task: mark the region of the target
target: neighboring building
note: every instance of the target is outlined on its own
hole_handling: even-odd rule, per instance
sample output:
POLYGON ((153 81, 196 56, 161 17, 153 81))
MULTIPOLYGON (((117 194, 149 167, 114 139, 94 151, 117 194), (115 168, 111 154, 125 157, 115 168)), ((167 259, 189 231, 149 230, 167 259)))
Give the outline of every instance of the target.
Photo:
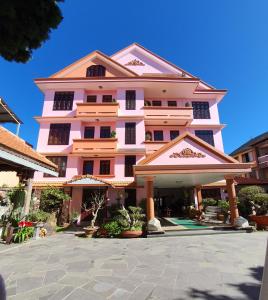
POLYGON ((219 121, 218 106, 227 90, 219 90, 181 69, 141 46, 135 43, 111 56, 95 51, 58 72, 48 78, 39 78, 34 81, 44 94, 43 116, 35 117, 40 126, 37 150, 59 166, 59 178, 51 178, 41 173, 36 172, 34 185, 37 190, 49 184, 64 188, 72 194, 71 210, 81 211, 81 206, 88 201, 94 189, 105 189, 110 202, 123 201, 126 206, 138 204, 143 198, 147 198, 147 217, 151 220, 154 216, 153 196, 155 200, 158 214, 163 216, 165 208, 171 208, 173 214, 179 214, 183 206, 194 203, 201 208, 201 189, 214 182, 226 179, 234 219, 236 213, 233 177, 250 171, 250 166, 237 161, 223 153, 223 146, 221 130, 225 126, 219 121))
POLYGON ((237 184, 255 184, 268 185, 268 131, 256 137, 251 139, 235 150, 230 154, 233 157, 240 162, 247 163, 252 163, 252 170, 251 172, 240 177, 236 178, 237 184))

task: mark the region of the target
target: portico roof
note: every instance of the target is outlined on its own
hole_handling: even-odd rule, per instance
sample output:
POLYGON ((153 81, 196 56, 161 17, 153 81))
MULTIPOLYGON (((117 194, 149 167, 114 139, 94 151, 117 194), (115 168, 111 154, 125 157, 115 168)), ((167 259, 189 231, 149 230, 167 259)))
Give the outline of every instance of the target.
POLYGON ((230 176, 236 176, 239 174, 243 174, 251 171, 251 165, 246 163, 241 163, 188 132, 185 133, 162 147, 158 150, 141 161, 134 167, 135 176, 138 184, 142 184, 145 176, 154 176, 155 186, 162 187, 168 187, 191 186, 207 184, 222 180, 230 176))

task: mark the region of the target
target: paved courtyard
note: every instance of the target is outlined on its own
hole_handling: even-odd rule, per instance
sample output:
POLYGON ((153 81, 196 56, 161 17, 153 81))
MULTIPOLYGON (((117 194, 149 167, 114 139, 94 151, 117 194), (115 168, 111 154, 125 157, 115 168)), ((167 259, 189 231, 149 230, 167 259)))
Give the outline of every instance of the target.
POLYGON ((246 299, 258 299, 259 290, 267 237, 267 233, 260 232, 249 234, 237 234, 185 237, 174 237, 124 240, 120 239, 87 239, 77 238, 70 234, 61 234, 39 241, 34 241, 6 251, 7 247, 0 247, 0 272, 5 280, 9 299, 62 299, 75 300, 92 299, 96 300, 103 299, 142 300, 171 299, 175 300, 184 299, 213 299, 217 300, 246 299))

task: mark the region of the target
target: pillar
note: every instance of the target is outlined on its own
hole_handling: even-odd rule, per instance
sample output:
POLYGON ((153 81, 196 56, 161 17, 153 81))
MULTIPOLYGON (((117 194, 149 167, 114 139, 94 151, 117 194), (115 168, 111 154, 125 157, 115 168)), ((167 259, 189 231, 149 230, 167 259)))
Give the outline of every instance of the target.
POLYGON ((196 193, 198 208, 199 211, 202 211, 203 207, 202 202, 202 195, 201 186, 196 186, 196 193))
POLYGON ((239 212, 238 212, 236 194, 234 180, 233 178, 228 178, 226 179, 226 183, 227 189, 229 202, 231 223, 232 225, 234 224, 234 220, 239 217, 239 212))
POLYGON ((147 216, 147 220, 149 221, 155 218, 154 206, 153 191, 153 177, 147 177, 145 178, 146 186, 146 198, 147 216))
POLYGON ((29 214, 30 206, 32 191, 32 178, 28 178, 27 180, 26 193, 24 204, 24 210, 23 208, 24 214, 24 215, 28 215, 29 214))

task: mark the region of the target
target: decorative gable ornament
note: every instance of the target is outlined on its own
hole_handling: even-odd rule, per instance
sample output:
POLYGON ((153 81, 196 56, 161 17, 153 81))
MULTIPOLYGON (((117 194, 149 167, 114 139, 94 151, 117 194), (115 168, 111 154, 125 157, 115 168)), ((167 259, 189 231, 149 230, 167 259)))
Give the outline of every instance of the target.
POLYGON ((139 60, 135 59, 134 59, 130 61, 125 64, 125 66, 145 66, 145 64, 139 60))
POLYGON ((206 156, 200 152, 195 152, 189 148, 186 148, 184 149, 180 152, 179 153, 175 152, 168 157, 172 158, 203 158, 206 156))

